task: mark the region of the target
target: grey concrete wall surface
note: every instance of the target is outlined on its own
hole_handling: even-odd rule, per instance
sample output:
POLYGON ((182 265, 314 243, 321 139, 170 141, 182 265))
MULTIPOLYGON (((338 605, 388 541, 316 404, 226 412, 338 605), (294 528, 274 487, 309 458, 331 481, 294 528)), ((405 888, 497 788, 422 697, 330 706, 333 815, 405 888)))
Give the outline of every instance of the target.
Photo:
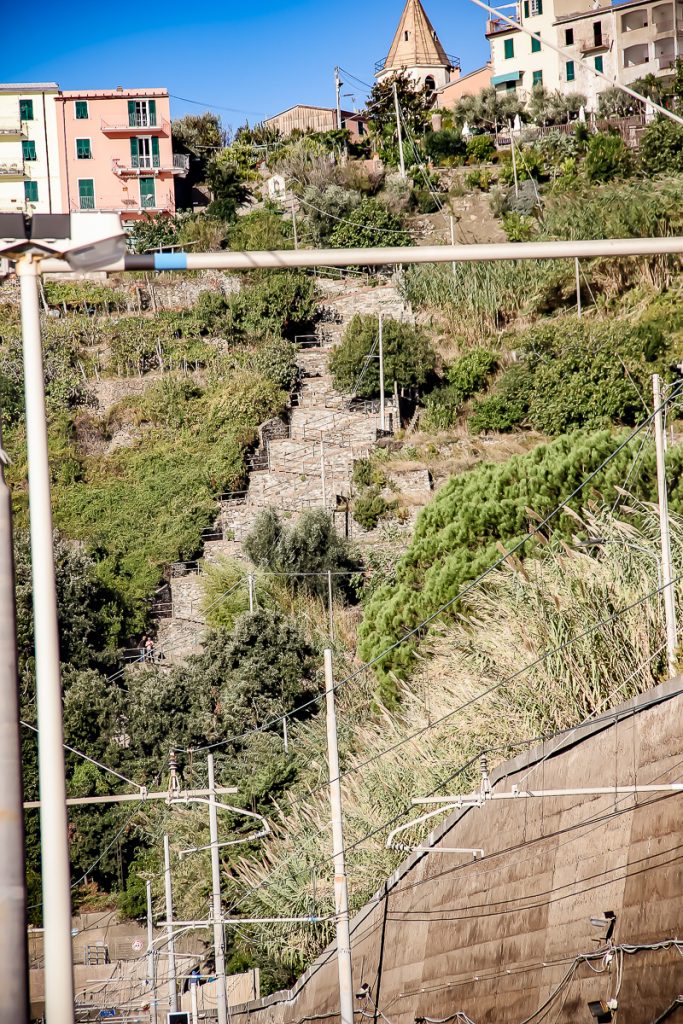
MULTIPOLYGON (((617 999, 618 1007, 612 1018, 619 1024, 652 1024, 683 990, 683 819, 680 793, 518 799, 492 802, 451 813, 430 839, 436 852, 413 853, 352 922, 354 990, 366 983, 371 987, 371 1000, 356 1000, 358 1024, 404 1024, 464 1020, 462 1012, 475 1024, 573 1024, 594 1021, 588 1001, 617 999), (617 915, 611 949, 589 920, 609 910, 617 915), (484 848, 482 860, 437 852, 440 846, 484 848), (635 948, 667 942, 656 950, 635 948), (677 949, 670 941, 680 935, 682 943, 677 949)), ((494 792, 509 792, 514 784, 528 790, 683 782, 682 724, 683 678, 678 678, 563 736, 550 740, 493 771, 494 792)), ((334 945, 327 949, 290 991, 232 1010, 234 1024, 292 1024, 338 1017, 338 984, 334 945)))

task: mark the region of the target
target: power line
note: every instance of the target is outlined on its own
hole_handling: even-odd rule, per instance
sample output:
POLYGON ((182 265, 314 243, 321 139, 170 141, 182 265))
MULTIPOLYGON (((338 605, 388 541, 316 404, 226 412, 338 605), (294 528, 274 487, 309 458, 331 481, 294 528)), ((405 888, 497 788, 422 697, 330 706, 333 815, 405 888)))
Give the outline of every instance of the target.
POLYGON ((179 96, 175 94, 169 94, 170 98, 183 102, 207 108, 207 113, 211 108, 234 113, 244 114, 252 116, 268 116, 262 111, 258 112, 229 107, 214 103, 209 103, 179 96))

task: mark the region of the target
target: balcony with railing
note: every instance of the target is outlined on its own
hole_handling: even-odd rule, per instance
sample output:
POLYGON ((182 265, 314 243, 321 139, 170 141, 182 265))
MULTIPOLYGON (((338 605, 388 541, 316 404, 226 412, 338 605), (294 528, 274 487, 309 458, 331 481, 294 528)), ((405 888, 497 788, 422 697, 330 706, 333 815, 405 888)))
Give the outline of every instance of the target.
POLYGON ((579 42, 579 49, 582 54, 601 53, 607 52, 611 49, 612 43, 611 37, 603 33, 600 37, 596 38, 583 40, 579 42))
POLYGON ((104 134, 153 134, 170 136, 171 130, 170 122, 151 113, 143 114, 129 115, 126 119, 119 122, 109 123, 101 119, 101 129, 104 134))
POLYGON ((183 154, 172 154, 171 160, 156 154, 132 155, 126 160, 112 159, 112 170, 119 177, 146 175, 151 174, 172 174, 185 177, 189 169, 189 155, 183 154))
POLYGON ((23 164, 15 162, 9 163, 0 163, 0 179, 24 180, 27 176, 23 164))
POLYGON ((23 126, 19 121, 13 122, 4 122, 0 121, 0 141, 9 140, 21 139, 26 137, 23 126))
MULTIPOLYGON (((451 54, 445 54, 452 68, 460 70, 461 66, 461 58, 451 54)), ((385 68, 388 58, 388 56, 383 59, 375 62, 374 69, 376 76, 382 72, 385 68)), ((392 71, 399 69, 393 67, 386 70, 392 71)))

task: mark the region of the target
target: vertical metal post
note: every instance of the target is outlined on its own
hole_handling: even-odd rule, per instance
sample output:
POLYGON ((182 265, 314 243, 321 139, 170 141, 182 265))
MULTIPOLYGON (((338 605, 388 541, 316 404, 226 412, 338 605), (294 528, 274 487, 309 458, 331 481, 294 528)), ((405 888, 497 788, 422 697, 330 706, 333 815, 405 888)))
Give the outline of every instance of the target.
POLYGON ((288 728, 287 719, 286 715, 283 719, 283 740, 284 750, 287 754, 289 750, 288 735, 288 728))
MULTIPOLYGON (((450 218, 450 235, 451 245, 455 246, 456 242, 455 231, 455 218, 451 213, 450 218)), ((455 276, 456 270, 456 263, 457 262, 453 261, 452 266, 452 271, 455 276)))
POLYGON ((165 898, 165 908, 167 927, 168 976, 169 1007, 171 1012, 178 1012, 178 1007, 177 987, 173 919, 172 879, 171 874, 169 836, 164 834, 165 898))
POLYGON ((298 235, 296 215, 295 202, 294 197, 292 197, 291 212, 293 229, 293 233, 294 247, 297 251, 299 247, 298 240, 298 235))
POLYGON ((250 614, 253 614, 255 609, 254 592, 254 579, 253 574, 249 574, 247 579, 248 579, 249 607, 250 614))
POLYGON ((74 1024, 74 988, 71 931, 71 894, 61 685, 55 566, 54 559, 46 407, 39 311, 38 264, 28 256, 17 262, 17 272, 20 281, 26 413, 33 605, 34 615, 39 767, 42 885, 45 950, 45 1014, 51 1024, 74 1024))
POLYGON ((582 317, 582 303, 581 294, 580 271, 580 262, 577 256, 575 259, 575 274, 576 284, 577 306, 578 319, 582 317))
POLYGON ((207 758, 208 766, 208 787, 210 791, 209 801, 212 883, 212 896, 214 943, 216 974, 217 1006, 218 1024, 227 1024, 227 1006, 223 919, 222 912, 219 851, 218 846, 218 829, 213 755, 209 753, 207 758))
POLYGON ((399 154, 400 176, 404 181, 406 178, 406 173, 401 122, 400 109, 396 82, 393 82, 393 89, 396 117, 399 154))
POLYGON ((198 1005, 198 999, 197 994, 198 984, 195 982, 191 982, 190 985, 191 997, 192 1019, 193 1024, 199 1024, 198 1005))
POLYGON ((0 1024, 22 1023, 29 1020, 27 947, 26 940, 26 887, 24 869, 24 829, 19 702, 14 587, 14 564, 12 535, 11 494, 4 477, 5 454, 2 447, 1 414, 0 408, 0 776, 2 783, 0 790, 0 904, 2 908, 2 927, 0 931, 0 1024))
POLYGON ((327 576, 328 578, 328 606, 329 628, 329 634, 330 642, 334 643, 334 619, 333 596, 333 583, 331 570, 328 570, 327 576))
POLYGON ((385 393, 384 370, 383 335, 383 315, 380 311, 379 316, 379 376, 380 398, 380 430, 385 431, 385 393))
POLYGON ((660 524, 662 581, 666 626, 667 652, 669 674, 672 678, 676 673, 677 632, 675 596, 675 591, 672 582, 672 571, 665 459, 665 433, 664 410, 662 406, 660 377, 656 373, 653 378, 654 415, 657 467, 658 501, 660 524))
POLYGON ((156 978, 156 966, 155 953, 153 945, 154 939, 153 921, 152 888, 151 881, 146 881, 147 921, 148 959, 148 979, 150 987, 150 1024, 157 1024, 157 1001, 156 978))
POLYGON ((519 192, 515 147, 512 122, 508 122, 509 126, 513 171, 515 195, 518 196, 519 192))
POLYGON ((324 454, 324 440, 321 434, 320 447, 320 463, 321 477, 322 499, 322 507, 327 508, 326 495, 326 480, 324 454))
POLYGON ((338 66, 335 69, 335 82, 336 104, 336 110, 337 122, 336 126, 337 130, 342 131, 341 99, 341 92, 340 92, 342 83, 340 77, 340 70, 338 66))
POLYGON ((326 694, 327 736, 333 847, 336 936, 340 1002, 340 1024, 354 1024, 352 967, 347 880, 346 876, 337 729, 335 705, 332 651, 326 648, 324 655, 326 694))

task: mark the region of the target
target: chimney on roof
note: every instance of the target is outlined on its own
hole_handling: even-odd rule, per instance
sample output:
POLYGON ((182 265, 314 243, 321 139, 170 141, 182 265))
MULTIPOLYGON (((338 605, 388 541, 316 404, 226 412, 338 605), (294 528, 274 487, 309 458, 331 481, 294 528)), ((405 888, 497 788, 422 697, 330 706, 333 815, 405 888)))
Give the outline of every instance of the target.
POLYGON ((120 85, 116 87, 116 91, 119 92, 123 92, 123 87, 120 85))

